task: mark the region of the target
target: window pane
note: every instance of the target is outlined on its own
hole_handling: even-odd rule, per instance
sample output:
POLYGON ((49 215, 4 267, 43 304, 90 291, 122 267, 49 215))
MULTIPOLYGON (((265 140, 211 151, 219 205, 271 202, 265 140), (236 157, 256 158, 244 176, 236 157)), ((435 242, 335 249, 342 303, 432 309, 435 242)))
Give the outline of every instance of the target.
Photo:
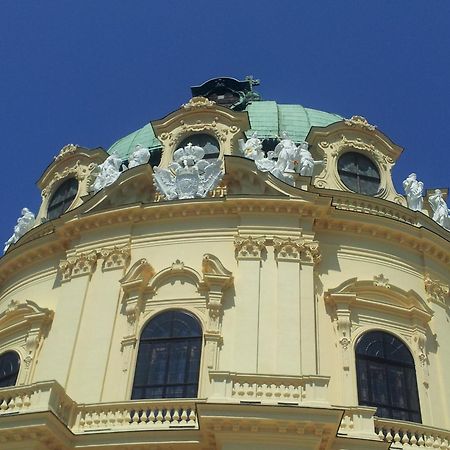
POLYGON ((12 351, 8 351, 0 356, 0 387, 14 386, 16 384, 17 378, 19 372, 20 364, 20 360, 19 356, 16 352, 12 351))
POLYGON ((355 348, 359 405, 377 406, 377 415, 381 417, 421 422, 420 409, 413 358, 405 344, 397 338, 389 333, 378 331, 365 333, 359 340, 355 348))
POLYGON ((192 392, 197 392, 202 340, 202 334, 200 324, 191 314, 172 310, 161 314, 152 319, 146 326, 141 335, 133 387, 132 398, 176 398, 192 396, 192 392))

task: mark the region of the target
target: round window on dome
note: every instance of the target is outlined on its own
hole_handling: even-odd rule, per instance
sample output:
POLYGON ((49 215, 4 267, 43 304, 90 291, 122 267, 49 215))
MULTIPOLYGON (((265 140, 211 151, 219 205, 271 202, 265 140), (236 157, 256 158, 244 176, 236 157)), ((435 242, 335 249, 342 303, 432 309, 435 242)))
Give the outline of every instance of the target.
POLYGON ((69 178, 60 185, 55 192, 51 198, 47 210, 47 218, 50 220, 54 219, 62 215, 69 207, 72 203, 76 196, 78 191, 78 180, 74 178, 69 178))
POLYGON ((182 141, 178 146, 178 148, 183 148, 190 143, 195 146, 203 147, 205 154, 203 159, 211 159, 218 158, 220 151, 220 147, 219 143, 216 138, 208 134, 194 134, 189 136, 182 141))
POLYGON ((380 175, 377 166, 366 156, 358 152, 349 151, 343 154, 338 161, 338 172, 341 180, 346 187, 351 190, 358 193, 374 196, 378 193, 380 186, 380 175))

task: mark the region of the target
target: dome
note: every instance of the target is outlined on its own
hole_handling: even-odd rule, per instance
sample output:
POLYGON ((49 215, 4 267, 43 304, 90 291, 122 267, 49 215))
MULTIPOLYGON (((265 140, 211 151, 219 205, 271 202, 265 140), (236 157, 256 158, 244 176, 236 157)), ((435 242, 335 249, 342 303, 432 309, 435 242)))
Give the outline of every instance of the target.
MULTIPOLYGON (((311 127, 324 127, 344 119, 337 114, 330 113, 293 104, 279 104, 274 101, 257 101, 249 103, 245 109, 248 113, 251 129, 246 132, 247 138, 256 132, 261 139, 268 138, 274 138, 281 135, 282 132, 287 132, 291 138, 296 142, 304 141, 311 127)), ((139 129, 115 142, 108 150, 109 154, 116 154, 125 161, 133 151, 136 145, 139 144, 150 149, 160 148, 161 144, 156 137, 151 122, 139 129)))

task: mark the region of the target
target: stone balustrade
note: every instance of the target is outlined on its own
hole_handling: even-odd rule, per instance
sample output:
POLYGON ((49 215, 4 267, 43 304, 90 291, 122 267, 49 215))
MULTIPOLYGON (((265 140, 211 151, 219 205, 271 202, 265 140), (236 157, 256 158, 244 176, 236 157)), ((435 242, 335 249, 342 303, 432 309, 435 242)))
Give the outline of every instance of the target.
POLYGON ((136 401, 109 403, 104 403, 89 405, 80 405, 77 410, 77 419, 72 431, 76 433, 90 431, 116 431, 144 429, 193 428, 198 428, 196 409, 195 403, 202 400, 185 401, 183 400, 154 401, 148 400, 146 401, 136 401))
POLYGON ((11 387, 0 389, 0 417, 7 415, 49 411, 53 413, 75 434, 93 431, 97 432, 134 430, 141 429, 198 428, 196 403, 205 401, 200 399, 190 400, 161 400, 157 401, 145 400, 109 403, 89 404, 78 404, 71 399, 56 381, 36 383, 21 387, 11 387))
POLYGON ((412 447, 425 447, 442 450, 450 450, 450 432, 442 429, 426 426, 421 424, 403 421, 397 421, 388 419, 374 418, 375 430, 380 439, 390 443, 392 448, 402 448, 406 449, 412 447))
POLYGON ((320 405, 329 405, 327 395, 329 377, 316 375, 312 376, 279 376, 255 374, 240 374, 228 372, 210 371, 210 377, 213 391, 210 397, 212 401, 229 401, 252 402, 275 404, 299 404, 308 403, 320 405))

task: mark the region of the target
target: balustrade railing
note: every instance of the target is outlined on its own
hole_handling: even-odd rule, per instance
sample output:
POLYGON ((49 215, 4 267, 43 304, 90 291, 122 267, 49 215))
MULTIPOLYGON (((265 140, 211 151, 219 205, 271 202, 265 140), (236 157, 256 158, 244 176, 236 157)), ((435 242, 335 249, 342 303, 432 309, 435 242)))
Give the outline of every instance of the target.
POLYGON ((115 403, 106 403, 90 405, 81 405, 78 407, 76 423, 73 428, 73 432, 145 429, 186 428, 198 428, 196 409, 195 403, 202 400, 182 401, 158 401, 154 402, 148 401, 117 402, 115 403))
POLYGON ((249 374, 239 374, 227 372, 211 371, 210 376, 212 384, 212 391, 211 400, 216 399, 247 402, 274 403, 290 403, 294 404, 307 403, 327 404, 327 394, 329 377, 315 375, 313 376, 288 376, 282 377, 271 375, 249 374))
POLYGON ((396 421, 388 419, 374 418, 375 430, 380 439, 390 443, 392 448, 425 447, 442 450, 450 450, 450 432, 442 429, 426 426, 416 423, 400 421, 396 421))

